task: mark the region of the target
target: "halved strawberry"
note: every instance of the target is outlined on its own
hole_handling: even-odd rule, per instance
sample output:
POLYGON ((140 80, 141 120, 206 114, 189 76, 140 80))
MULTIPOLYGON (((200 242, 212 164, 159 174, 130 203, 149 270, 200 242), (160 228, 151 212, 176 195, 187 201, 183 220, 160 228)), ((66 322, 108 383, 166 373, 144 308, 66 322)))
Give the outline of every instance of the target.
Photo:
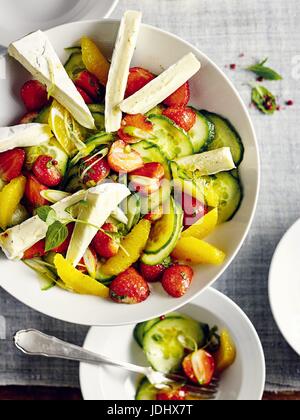
POLYGON ((118 276, 111 284, 110 289, 110 296, 112 300, 118 303, 131 304, 136 304, 140 303, 144 301, 148 298, 150 294, 150 290, 148 284, 140 274, 132 267, 123 273, 118 276))
POLYGON ((26 154, 23 149, 14 149, 6 152, 0 153, 0 177, 3 181, 8 182, 20 176, 25 160, 26 154))
POLYGON ((47 87, 36 80, 30 80, 23 85, 21 89, 21 97, 24 103, 26 108, 29 112, 34 111, 39 111, 48 104, 49 100, 48 99, 47 87))
POLYGON ((162 218, 164 213, 164 209, 162 205, 161 205, 149 213, 144 217, 145 219, 151 221, 149 222, 154 223, 156 222, 162 218))
POLYGON ((93 104, 94 102, 93 100, 84 90, 77 86, 78 87, 76 87, 78 91, 84 100, 87 105, 93 104))
POLYGON ((135 170, 144 166, 143 160, 140 154, 132 149, 132 148, 123 141, 120 140, 113 143, 109 152, 108 161, 110 168, 116 172, 121 173, 129 173, 135 170))
POLYGON ((173 121, 180 127, 187 132, 190 131, 195 124, 196 122, 196 113, 193 109, 185 107, 177 107, 175 108, 170 108, 166 109, 163 113, 163 115, 167 117, 173 121))
POLYGON ((83 158, 80 164, 80 169, 84 184, 88 187, 93 187, 103 181, 108 176, 110 172, 110 168, 107 159, 100 156, 89 157, 83 158))
POLYGON ((45 255, 45 240, 41 240, 31 247, 30 249, 26 250, 23 256, 23 259, 30 259, 42 257, 45 255))
POLYGON ((20 119, 19 124, 26 124, 33 123, 36 118, 38 117, 39 113, 34 111, 26 114, 20 119))
POLYGON ((139 142, 141 140, 140 138, 136 138, 127 133, 126 132, 126 127, 133 127, 142 130, 142 131, 151 132, 153 128, 153 126, 151 122, 147 120, 147 119, 144 115, 140 114, 135 114, 137 115, 127 115, 122 121, 121 127, 119 131, 118 130, 118 135, 121 139, 127 143, 132 144, 139 142))
POLYGON ((183 368, 185 373, 190 380, 195 383, 202 385, 209 385, 213 378, 215 371, 215 362, 213 356, 207 352, 203 350, 199 350, 191 354, 186 357, 183 362, 183 368))
POLYGON ((101 231, 98 232, 92 243, 94 249, 100 258, 101 257, 106 258, 110 258, 114 256, 118 253, 120 244, 120 239, 116 237, 118 230, 116 226, 110 223, 107 223, 102 226, 102 230, 108 233, 108 235, 101 231))
POLYGON ((156 178, 151 178, 142 176, 138 176, 134 175, 135 176, 130 176, 130 189, 135 192, 137 192, 142 195, 145 196, 150 195, 156 192, 160 189, 160 181, 156 178))
POLYGON ((155 78, 155 76, 147 70, 139 67, 135 67, 130 69, 125 96, 126 98, 132 95, 141 89, 145 86, 155 78))
POLYGON ((165 271, 169 268, 172 263, 171 259, 169 258, 168 258, 161 264, 154 266, 150 266, 143 263, 140 264, 140 271, 145 280, 151 283, 160 281, 165 271))
POLYGON ((37 180, 44 185, 50 187, 54 187, 58 186, 61 182, 63 177, 58 167, 58 162, 50 156, 42 155, 38 157, 33 166, 33 172, 37 180))
POLYGON ((170 387, 159 391, 156 397, 156 400, 165 401, 183 401, 187 400, 188 395, 187 391, 184 387, 176 386, 172 387, 170 387))
POLYGON ((89 71, 85 70, 76 75, 74 82, 77 88, 79 88, 85 92, 90 98, 94 100, 94 102, 101 102, 104 98, 104 94, 105 92, 97 77, 92 74, 89 71))
POLYGON ((184 211, 184 227, 187 228, 193 225, 194 224, 208 213, 208 207, 203 203, 194 197, 188 194, 183 193, 182 196, 182 207, 184 211))
POLYGON ((129 174, 132 176, 139 176, 158 179, 159 181, 163 179, 165 175, 165 171, 163 165, 159 163, 153 162, 151 163, 146 163, 143 167, 133 171, 129 174))
POLYGON ((27 198, 29 204, 35 208, 47 205, 49 202, 41 196, 41 192, 48 189, 49 188, 45 186, 40 183, 34 176, 30 174, 27 178, 26 189, 25 187, 25 192, 26 200, 27 198))
POLYGON ((171 296, 175 298, 179 298, 184 296, 190 287, 193 279, 194 273, 192 268, 188 266, 180 265, 174 265, 165 271, 163 277, 162 281, 162 285, 166 292, 171 296))
POLYGON ((190 91, 189 82, 187 82, 182 86, 166 99, 164 100, 164 104, 170 107, 186 107, 188 104, 190 100, 191 94, 190 96, 190 91))

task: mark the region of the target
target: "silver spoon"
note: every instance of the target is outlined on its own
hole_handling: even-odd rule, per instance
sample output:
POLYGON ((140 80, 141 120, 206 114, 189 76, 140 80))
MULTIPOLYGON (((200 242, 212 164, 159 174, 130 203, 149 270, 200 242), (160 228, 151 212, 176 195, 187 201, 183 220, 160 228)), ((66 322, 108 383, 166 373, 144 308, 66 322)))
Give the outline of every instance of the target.
MULTIPOLYGON (((14 340, 16 347, 24 353, 31 356, 42 356, 50 358, 57 358, 76 361, 96 365, 106 364, 119 367, 138 374, 141 374, 147 377, 150 383, 158 389, 163 389, 175 382, 180 382, 185 383, 187 379, 179 375, 165 375, 159 372, 154 371, 151 367, 143 367, 120 361, 117 361, 105 356, 100 355, 86 350, 82 348, 50 336, 44 334, 36 330, 30 329, 20 331, 15 335, 14 340)), ((214 399, 218 390, 218 384, 215 380, 209 387, 193 386, 186 385, 187 390, 195 394, 200 398, 207 399, 214 399)))

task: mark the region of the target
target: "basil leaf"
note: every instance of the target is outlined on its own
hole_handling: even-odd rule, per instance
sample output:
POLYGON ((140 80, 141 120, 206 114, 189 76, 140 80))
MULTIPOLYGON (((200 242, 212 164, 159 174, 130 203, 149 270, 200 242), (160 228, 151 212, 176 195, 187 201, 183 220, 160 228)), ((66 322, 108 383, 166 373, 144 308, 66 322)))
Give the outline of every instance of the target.
POLYGON ((54 209, 49 206, 42 206, 37 209, 37 214, 41 220, 49 224, 49 225, 55 222, 57 219, 56 213, 54 209))
POLYGON ((271 115, 277 110, 277 104, 275 96, 266 88, 262 86, 255 86, 252 90, 252 101, 260 111, 266 114, 271 115))
POLYGON ((46 237, 45 251, 48 252, 58 247, 67 239, 68 235, 68 229, 65 225, 58 221, 55 221, 54 223, 50 225, 47 232, 46 237))
POLYGON ((249 66, 246 70, 250 71, 254 73, 259 77, 261 77, 264 79, 273 81, 282 80, 283 78, 281 75, 271 68, 266 66, 265 65, 268 60, 269 59, 266 59, 262 61, 262 62, 255 65, 249 66))

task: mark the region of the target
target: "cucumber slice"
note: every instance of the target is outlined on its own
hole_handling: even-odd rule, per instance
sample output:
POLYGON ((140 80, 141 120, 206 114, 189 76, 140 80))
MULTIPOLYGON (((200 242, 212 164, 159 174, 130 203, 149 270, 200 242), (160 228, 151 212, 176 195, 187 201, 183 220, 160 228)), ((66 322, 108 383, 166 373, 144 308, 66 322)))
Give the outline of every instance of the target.
POLYGON ((157 138, 153 139, 149 139, 149 142, 153 143, 158 146, 165 156, 170 160, 180 157, 188 156, 193 154, 193 148, 192 144, 188 135, 172 121, 168 118, 164 116, 160 115, 150 115, 149 118, 153 125, 153 135, 157 138))
POLYGON ((38 115, 33 122, 43 124, 48 124, 50 111, 50 107, 45 107, 40 111, 38 115))
POLYGON ((26 148, 26 161, 25 165, 27 170, 31 170, 32 166, 38 157, 42 155, 47 155, 53 157, 58 163, 58 167, 63 176, 65 175, 67 169, 69 157, 67 154, 57 141, 53 137, 50 141, 37 146, 26 148))
POLYGON ((166 108, 162 105, 158 105, 155 107, 146 114, 147 118, 148 117, 152 115, 162 115, 164 111, 166 108))
POLYGON ((105 131, 105 119, 104 114, 97 112, 92 112, 92 115, 94 119, 97 131, 105 131))
POLYGON ((86 142, 86 147, 83 149, 72 159, 71 164, 72 166, 76 165, 79 161, 85 157, 86 157, 93 153, 93 152, 96 148, 100 148, 100 146, 103 146, 110 145, 113 141, 115 137, 111 134, 103 133, 103 132, 90 137, 86 142))
POLYGON ((72 54, 71 55, 69 59, 65 65, 65 68, 69 76, 72 80, 74 80, 77 74, 84 70, 86 70, 86 68, 83 62, 81 52, 76 52, 72 54))
POLYGON ((165 176, 167 179, 171 179, 171 175, 170 170, 169 163, 167 159, 159 148, 152 143, 151 143, 147 141, 142 141, 140 142, 132 145, 132 149, 136 151, 140 154, 143 159, 145 163, 155 162, 160 163, 162 164, 165 170, 165 176))
POLYGON ((243 190, 240 181, 229 173, 224 172, 211 177, 211 182, 210 188, 215 192, 218 197, 219 201, 218 209, 219 213, 219 223, 223 223, 232 219, 237 212, 241 204, 243 197, 243 190))
POLYGON ((139 385, 136 395, 136 400, 139 401, 148 401, 146 400, 154 401, 156 400, 157 392, 158 392, 156 388, 149 382, 147 378, 143 378, 139 385))
POLYGON ((244 153, 244 147, 241 138, 235 129, 229 121, 222 117, 216 114, 205 111, 203 111, 204 116, 215 125, 215 137, 209 146, 207 150, 213 150, 218 149, 224 147, 230 147, 234 162, 236 166, 239 166, 243 159, 244 153))
POLYGON ((171 183, 167 182, 161 186, 160 190, 146 197, 141 197, 141 211, 142 215, 146 215, 152 212, 160 206, 167 203, 170 199, 171 193, 171 189, 170 184, 171 183))
POLYGON ((174 199, 172 197, 170 203, 170 209, 152 228, 148 242, 142 258, 142 262, 148 265, 155 265, 159 264, 171 254, 177 243, 183 227, 183 211, 181 207, 175 203, 174 199))
POLYGON ((206 118, 201 113, 194 109, 196 113, 196 122, 194 126, 188 133, 193 146, 194 153, 198 153, 207 150, 209 146, 215 137, 215 127, 213 123, 212 123, 206 118))
POLYGON ((136 195, 131 195, 131 196, 127 201, 127 215, 128 221, 127 226, 128 232, 131 231, 134 226, 139 222, 141 215, 141 198, 139 195, 135 194, 136 195))
POLYGON ((174 372, 178 371, 185 356, 185 350, 182 344, 183 341, 195 342, 200 349, 205 343, 205 335, 201 325, 197 322, 189 318, 174 319, 170 318, 160 322, 152 327, 145 336, 143 341, 144 345, 144 350, 148 360, 153 368, 159 372, 166 373, 174 372), (178 339, 178 338, 183 336, 184 340, 178 339))

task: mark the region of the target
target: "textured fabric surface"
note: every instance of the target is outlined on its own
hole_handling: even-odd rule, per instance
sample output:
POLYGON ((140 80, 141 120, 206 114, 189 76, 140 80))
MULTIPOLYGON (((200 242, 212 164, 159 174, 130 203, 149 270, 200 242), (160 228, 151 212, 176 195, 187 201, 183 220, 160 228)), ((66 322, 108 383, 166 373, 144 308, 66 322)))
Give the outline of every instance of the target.
MULTIPOLYGON (((272 117, 263 116, 254 109, 250 110, 257 131, 262 159, 262 186, 259 204, 254 225, 239 256, 215 286, 234 300, 247 314, 254 324, 262 340, 267 359, 267 390, 300 390, 300 359, 286 344, 275 325, 269 308, 267 288, 269 265, 276 246, 287 228, 300 216, 300 184, 296 178, 300 170, 300 139, 298 135, 298 119, 300 104, 299 80, 292 64, 300 52, 300 29, 298 19, 300 11, 300 2, 295 0, 121 0, 113 16, 120 17, 123 11, 129 8, 143 9, 144 21, 170 31, 189 41, 206 53, 222 68, 226 71, 242 95, 246 103, 250 103, 250 89, 248 83, 255 79, 240 68, 264 57, 270 57, 270 64, 285 76, 283 82, 267 84, 278 94, 281 103, 293 98, 295 106, 284 109, 272 117), (235 72, 228 67, 232 63, 239 65, 235 72)), ((28 309, 0 290, 0 313, 4 318, 0 320, 0 385, 11 384, 70 386, 78 386, 78 366, 73 363, 26 358, 18 353, 13 347, 11 339, 16 330, 30 327, 39 329, 81 345, 88 329, 53 320, 28 309)))

